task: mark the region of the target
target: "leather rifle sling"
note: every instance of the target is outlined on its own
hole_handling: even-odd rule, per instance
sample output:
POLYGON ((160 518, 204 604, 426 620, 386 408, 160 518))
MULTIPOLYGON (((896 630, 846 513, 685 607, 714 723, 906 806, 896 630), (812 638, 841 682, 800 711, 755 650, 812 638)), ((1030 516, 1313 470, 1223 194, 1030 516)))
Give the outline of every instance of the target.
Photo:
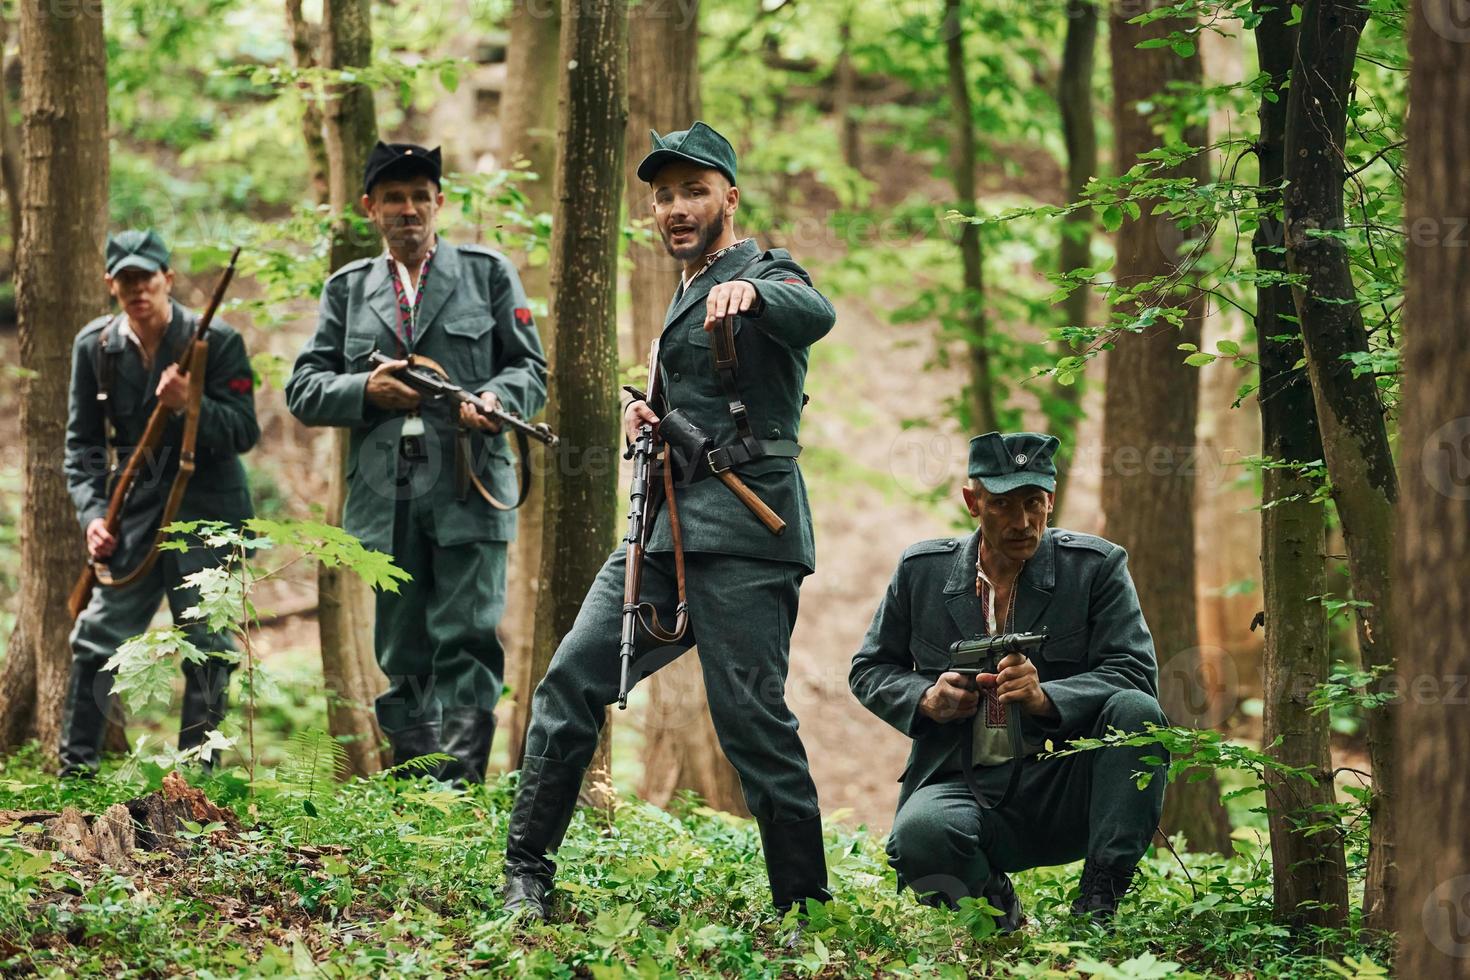
MULTIPOLYGON (((526 435, 516 428, 511 431, 516 436, 519 467, 519 490, 515 504, 506 504, 499 500, 484 484, 476 473, 473 464, 471 434, 469 430, 461 426, 456 431, 456 444, 457 464, 462 466, 470 484, 492 508, 502 511, 512 511, 523 505, 531 490, 531 472, 529 441, 526 435)), ((412 354, 413 365, 428 368, 452 383, 453 379, 437 361, 422 354, 412 354)))
POLYGON ((139 565, 121 577, 114 577, 105 562, 93 563, 97 581, 105 587, 125 587, 149 572, 157 561, 164 528, 172 523, 196 466, 195 448, 208 356, 208 340, 201 339, 195 343, 188 373, 189 387, 180 451, 179 467, 174 479, 151 546, 139 565))

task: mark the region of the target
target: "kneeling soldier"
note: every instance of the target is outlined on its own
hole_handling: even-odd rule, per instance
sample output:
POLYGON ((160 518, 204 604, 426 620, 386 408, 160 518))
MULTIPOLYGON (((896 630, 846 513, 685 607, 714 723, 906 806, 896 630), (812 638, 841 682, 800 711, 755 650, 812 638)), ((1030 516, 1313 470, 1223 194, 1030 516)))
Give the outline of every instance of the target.
POLYGON ((1055 489, 1055 438, 1031 433, 988 434, 972 439, 964 501, 980 528, 967 538, 928 540, 907 548, 851 666, 850 688, 869 709, 914 740, 887 849, 900 881, 936 905, 981 895, 1001 911, 1001 931, 1018 929, 1024 917, 1007 873, 1087 858, 1073 912, 1109 922, 1158 824, 1164 793, 1162 769, 1142 762, 1143 755, 1163 756, 1162 748, 1115 748, 1050 759, 1036 758, 1049 739, 1058 750, 1071 738, 1103 735, 1111 729, 1135 732, 1166 720, 1158 702, 1155 653, 1121 547, 1095 536, 1046 527, 1055 489), (951 671, 951 646, 958 641, 1046 631, 1035 662, 1019 652, 1006 655, 988 672, 968 675, 951 671), (1154 768, 1154 779, 1139 791, 1134 773, 1154 768))

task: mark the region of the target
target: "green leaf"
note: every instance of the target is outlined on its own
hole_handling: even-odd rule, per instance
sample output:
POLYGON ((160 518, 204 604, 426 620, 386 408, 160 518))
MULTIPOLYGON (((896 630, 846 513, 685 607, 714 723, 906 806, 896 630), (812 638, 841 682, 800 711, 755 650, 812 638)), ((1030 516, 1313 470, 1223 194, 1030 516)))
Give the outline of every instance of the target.
POLYGON ((1123 214, 1120 208, 1115 205, 1110 205, 1102 211, 1101 220, 1105 229, 1110 232, 1115 232, 1120 229, 1123 222, 1123 214))
POLYGON ((1240 350, 1240 346, 1237 342, 1229 340, 1222 340, 1217 343, 1217 349, 1222 355, 1231 356, 1239 355, 1240 350))
POLYGON ((1216 355, 1206 352, 1198 352, 1191 355, 1185 359, 1184 363, 1190 366, 1201 367, 1211 364, 1217 359, 1216 355))

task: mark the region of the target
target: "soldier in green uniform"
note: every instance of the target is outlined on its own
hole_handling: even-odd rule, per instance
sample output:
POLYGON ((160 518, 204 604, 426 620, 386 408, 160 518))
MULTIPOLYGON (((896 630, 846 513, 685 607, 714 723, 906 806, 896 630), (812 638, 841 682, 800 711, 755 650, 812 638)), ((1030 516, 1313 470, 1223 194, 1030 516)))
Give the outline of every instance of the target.
MULTIPOLYGON (((700 121, 689 129, 653 139, 653 149, 637 170, 650 185, 654 220, 669 253, 683 264, 682 277, 667 312, 660 341, 661 406, 635 400, 625 408, 625 432, 634 439, 641 422, 657 423, 659 413, 682 409, 734 462, 734 471, 789 525, 782 536, 773 535, 716 479, 686 480, 674 491, 683 538, 691 631, 675 649, 649 650, 633 668, 635 681, 697 641, 711 714, 722 748, 739 775, 746 802, 759 824, 772 896, 777 909, 828 896, 818 801, 795 720, 783 696, 800 583, 814 568, 814 544, 806 488, 795 458, 809 348, 832 328, 836 313, 785 249, 762 251, 752 239, 737 239, 733 221, 739 202, 734 151, 723 137, 700 121), (710 328, 728 314, 740 314, 735 340, 740 367, 731 392, 713 368, 710 328), (731 411, 732 400, 745 405, 739 421, 731 411)), ((545 919, 555 865, 548 855, 558 847, 570 820, 583 774, 596 748, 606 706, 617 699, 626 546, 609 556, 534 695, 532 719, 507 841, 505 907, 545 919)), ((676 573, 667 507, 659 508, 649 538, 642 597, 668 614, 676 604, 676 573)))
POLYGON ((1055 438, 1037 433, 990 433, 971 440, 965 505, 980 526, 968 537, 923 541, 906 549, 851 668, 850 685, 860 702, 913 740, 888 849, 900 881, 937 904, 982 895, 1003 914, 998 923, 1005 932, 1020 927, 1023 914, 1007 873, 1086 858, 1074 912, 1110 921, 1158 824, 1164 793, 1162 768, 1141 761, 1163 749, 1116 748, 1053 759, 1036 758, 1048 739, 1058 749, 1069 739, 1102 735, 1111 729, 1135 732, 1166 721, 1157 699, 1156 655, 1121 548, 1099 537, 1047 527, 1055 485, 1055 438), (1044 630, 1049 637, 1035 662, 1017 653, 1000 660, 998 673, 969 678, 947 670, 951 643, 992 634, 1044 630), (1007 705, 1021 708, 1023 745, 1012 793, 1005 794, 1012 765, 1006 729, 1007 705), (1154 770, 1147 789, 1138 790, 1133 773, 1154 770), (975 764, 973 789, 961 767, 966 754, 975 764))
MULTIPOLYGON (((115 578, 137 568, 151 550, 177 469, 189 383, 176 364, 196 332, 198 316, 173 300, 168 248, 154 231, 129 230, 108 239, 105 283, 123 311, 96 319, 83 328, 74 343, 64 470, 91 559, 107 562, 115 578), (105 517, 110 497, 109 475, 122 470, 159 403, 174 411, 160 453, 143 465, 130 493, 119 534, 108 533, 105 517)), ((101 669, 121 642, 145 631, 165 595, 174 618, 197 648, 213 655, 203 664, 186 663, 179 748, 198 747, 223 718, 235 647, 229 637, 180 620, 182 612, 198 603, 198 590, 183 586, 185 576, 220 563, 222 554, 193 542, 187 551, 162 550, 153 566, 130 584, 96 588, 71 632, 72 662, 59 752, 63 775, 86 775, 96 772, 114 674, 101 669)), ((252 370, 240 334, 215 319, 206 332, 209 349, 196 438, 196 467, 173 519, 240 522, 253 514, 246 476, 239 456, 253 447, 261 434, 255 417, 252 370)))
POLYGON ((344 265, 323 287, 317 331, 301 351, 286 389, 288 408, 304 424, 345 427, 350 430, 344 527, 369 547, 386 552, 412 577, 395 593, 378 593, 374 648, 390 686, 376 701, 377 718, 392 744, 395 763, 441 751, 456 758, 436 775, 460 782, 482 781, 494 732, 493 711, 502 689, 504 653, 496 632, 505 604, 507 543, 516 535, 516 513, 496 507, 516 500, 516 475, 511 452, 493 424, 466 406, 456 411, 420 396, 390 373, 406 361, 369 369, 372 351, 433 360, 457 384, 505 410, 530 417, 543 408, 546 390, 546 360, 522 285, 511 261, 489 247, 448 243, 434 232, 442 202, 440 152, 411 144, 377 144, 366 167, 362 205, 388 245, 383 254, 344 265))

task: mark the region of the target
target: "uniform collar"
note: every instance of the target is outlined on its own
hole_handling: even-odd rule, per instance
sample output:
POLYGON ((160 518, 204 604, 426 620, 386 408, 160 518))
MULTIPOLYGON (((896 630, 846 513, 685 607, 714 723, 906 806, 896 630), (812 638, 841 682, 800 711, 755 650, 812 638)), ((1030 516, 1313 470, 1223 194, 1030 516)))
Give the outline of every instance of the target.
POLYGON ((753 237, 747 237, 706 256, 704 265, 692 276, 685 280, 683 271, 681 271, 681 286, 686 290, 693 281, 702 275, 729 253, 755 241, 753 237))
MULTIPOLYGON (((979 553, 980 533, 978 529, 956 551, 948 580, 944 589, 946 606, 955 622, 966 637, 975 637, 985 634, 985 621, 978 597, 975 593, 975 571, 979 553)), ((1049 604, 1055 585, 1055 531, 1047 527, 1035 554, 1026 563, 1017 581, 1015 628, 1021 631, 1031 630, 1049 604)))

